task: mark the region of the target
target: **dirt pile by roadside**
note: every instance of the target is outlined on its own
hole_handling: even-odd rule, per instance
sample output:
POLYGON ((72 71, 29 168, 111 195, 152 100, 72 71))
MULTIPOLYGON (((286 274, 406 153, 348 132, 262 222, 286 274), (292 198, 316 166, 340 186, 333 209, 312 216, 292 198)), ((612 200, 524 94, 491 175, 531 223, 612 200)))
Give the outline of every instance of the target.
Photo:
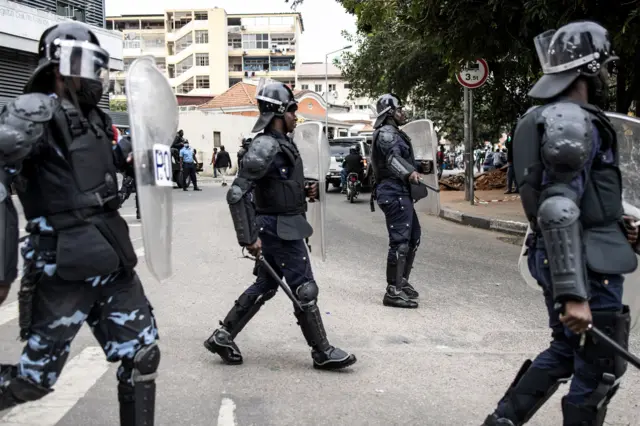
MULTIPOLYGON (((476 177, 474 188, 479 191, 506 188, 506 169, 502 170, 498 170, 493 170, 484 173, 476 177)), ((444 191, 464 191, 464 186, 465 178, 463 173, 461 173, 456 175, 450 176, 440 179, 440 189, 444 191)))

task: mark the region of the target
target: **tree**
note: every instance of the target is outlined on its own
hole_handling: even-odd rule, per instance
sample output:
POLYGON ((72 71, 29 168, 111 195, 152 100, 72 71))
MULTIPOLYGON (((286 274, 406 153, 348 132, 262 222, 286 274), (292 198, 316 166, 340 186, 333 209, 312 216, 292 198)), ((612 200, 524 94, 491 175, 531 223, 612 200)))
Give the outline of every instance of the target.
POLYGON ((110 111, 119 112, 126 112, 127 110, 127 104, 126 100, 119 100, 115 99, 109 101, 109 109, 110 111))
POLYGON ((640 22, 640 0, 621 2, 603 2, 591 0, 487 0, 481 4, 473 0, 338 0, 347 11, 357 16, 357 33, 348 36, 360 47, 357 52, 343 54, 341 66, 344 76, 352 85, 354 96, 376 96, 389 91, 409 99, 418 109, 426 110, 429 116, 452 141, 460 140, 462 128, 462 88, 454 77, 466 61, 485 58, 492 74, 484 86, 474 91, 474 135, 491 139, 512 126, 513 122, 533 104, 527 93, 533 83, 539 78, 541 72, 532 38, 548 29, 557 28, 571 21, 586 19, 598 21, 608 29, 613 36, 615 51, 621 59, 612 69, 613 83, 610 109, 625 113, 629 111, 633 103, 640 106, 640 33, 631 29, 640 22))

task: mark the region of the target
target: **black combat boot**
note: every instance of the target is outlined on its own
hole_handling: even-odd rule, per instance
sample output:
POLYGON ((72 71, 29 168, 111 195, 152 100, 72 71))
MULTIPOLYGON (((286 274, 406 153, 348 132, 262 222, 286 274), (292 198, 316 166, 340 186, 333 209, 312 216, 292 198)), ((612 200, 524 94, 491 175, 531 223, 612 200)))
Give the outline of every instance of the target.
POLYGON ((220 322, 221 327, 215 330, 211 336, 203 344, 210 352, 218 354, 227 364, 235 365, 242 364, 243 360, 242 355, 234 340, 237 335, 256 314, 267 300, 273 297, 274 291, 264 295, 248 295, 244 293, 236 300, 234 306, 229 312, 224 320, 220 322))
POLYGON ((10 408, 23 403, 38 400, 50 393, 52 390, 39 385, 28 378, 17 376, 17 367, 13 365, 3 364, 0 367, 0 411, 10 408))
POLYGON ((599 408, 585 405, 575 405, 567 401, 565 396, 562 400, 563 426, 603 426, 606 415, 608 400, 599 408))
POLYGON ((357 360, 355 356, 344 351, 329 344, 318 306, 314 303, 302 307, 302 311, 296 309, 295 315, 297 319, 307 343, 312 349, 312 355, 314 368, 328 370, 335 370, 344 368, 354 364, 357 360))
POLYGON ((554 370, 544 370, 532 367, 532 360, 527 360, 523 364, 516 377, 499 403, 497 410, 486 418, 482 426, 521 426, 528 422, 533 416, 555 392, 562 383, 566 383, 571 374, 569 366, 566 371, 554 370))
POLYGON ((404 270, 402 283, 401 287, 405 294, 411 299, 419 299, 419 293, 415 289, 409 282, 409 279, 415 258, 417 247, 413 247, 409 252, 406 259, 404 270))
POLYGON ((398 269, 396 264, 387 263, 387 281, 388 285, 383 301, 384 306, 414 309, 418 307, 418 303, 410 298, 403 289, 402 286, 406 285, 400 277, 400 286, 396 285, 398 277, 398 269))
POLYGON ((120 418, 120 426, 136 426, 135 421, 135 394, 134 387, 127 383, 119 382, 118 387, 119 412, 120 418))

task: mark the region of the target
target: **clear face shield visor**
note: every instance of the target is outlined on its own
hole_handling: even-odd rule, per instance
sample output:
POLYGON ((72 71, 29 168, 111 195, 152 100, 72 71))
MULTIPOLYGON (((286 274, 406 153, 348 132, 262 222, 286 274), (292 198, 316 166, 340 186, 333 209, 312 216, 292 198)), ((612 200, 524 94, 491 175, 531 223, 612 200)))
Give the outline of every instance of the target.
POLYGON ((96 45, 85 41, 65 40, 57 40, 56 43, 59 47, 55 55, 59 61, 59 72, 63 77, 78 78, 88 80, 100 83, 105 93, 108 89, 109 85, 109 53, 105 50, 96 45))
POLYGON ((571 33, 559 32, 555 30, 549 30, 540 34, 534 38, 534 43, 538 57, 540 63, 544 74, 556 74, 581 67, 581 74, 598 74, 600 71, 600 66, 596 66, 602 63, 605 58, 601 58, 600 53, 594 49, 593 41, 588 37, 589 33, 571 33), (592 66, 583 67, 583 65, 592 63, 592 66))

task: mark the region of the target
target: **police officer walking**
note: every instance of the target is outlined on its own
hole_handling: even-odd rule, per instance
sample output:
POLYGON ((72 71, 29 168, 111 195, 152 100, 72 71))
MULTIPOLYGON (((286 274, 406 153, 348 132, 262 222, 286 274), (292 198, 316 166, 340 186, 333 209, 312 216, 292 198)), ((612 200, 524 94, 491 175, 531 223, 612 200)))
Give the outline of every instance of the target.
POLYGON ((0 219, 0 239, 4 245, 0 262, 0 302, 4 301, 17 274, 18 236, 18 219, 16 210, 6 189, 14 182, 26 216, 28 237, 21 251, 24 259, 24 271, 19 295, 21 339, 28 341, 17 366, 3 366, 0 370, 0 410, 41 398, 51 392, 68 358, 71 343, 86 320, 110 361, 122 363, 117 372, 121 426, 154 425, 155 377, 160 358, 155 320, 141 283, 134 269, 138 261, 131 243, 126 222, 118 213, 119 201, 116 172, 125 168, 132 146, 126 138, 114 145, 110 118, 97 105, 108 82, 109 55, 86 25, 74 22, 64 22, 48 28, 41 37, 38 48, 39 64, 25 87, 25 93, 6 105, 0 114, 0 219))
POLYGON ((604 424, 608 405, 618 389, 621 377, 626 370, 626 362, 606 345, 585 332, 592 323, 625 348, 628 343, 630 317, 628 307, 622 304, 624 274, 633 272, 637 266, 637 258, 621 226, 623 211, 616 134, 610 121, 599 107, 606 97, 609 83, 608 64, 616 59, 607 30, 594 22, 575 22, 537 36, 535 43, 544 74, 528 94, 547 103, 526 113, 517 124, 513 141, 513 165, 524 210, 533 231, 527 242, 529 270, 543 290, 553 337, 550 346, 532 361, 526 361, 494 412, 485 420, 484 425, 521 425, 527 422, 563 383, 573 376, 568 394, 562 398, 563 426, 600 426, 604 424))
POLYGON ((408 281, 417 250, 420 242, 421 230, 410 193, 410 185, 419 183, 420 177, 421 163, 415 160, 411 139, 398 127, 406 123, 406 118, 399 100, 394 94, 385 94, 376 101, 378 115, 374 125, 372 148, 372 165, 376 181, 374 197, 385 215, 389 238, 389 246, 386 270, 387 289, 382 302, 386 306, 405 308, 417 308, 419 294, 408 281))
MULTIPOLYGON (((259 86, 257 94, 260 116, 252 132, 262 132, 254 138, 242 160, 242 166, 227 195, 227 199, 239 244, 256 257, 261 255, 286 282, 299 302, 300 308, 296 306, 294 312, 306 341, 311 348, 314 368, 323 369, 339 369, 347 367, 357 362, 355 356, 331 345, 328 340, 317 303, 319 289, 313 275, 305 241, 314 230, 304 217, 308 206, 305 198, 316 199, 318 195, 317 183, 305 186, 302 159, 296 145, 286 134, 293 131, 296 125, 297 103, 290 88, 278 81, 259 86)), ((267 301, 275 296, 279 284, 268 274, 265 267, 258 262, 257 281, 242 293, 219 327, 204 344, 209 351, 218 354, 227 364, 242 364, 242 355, 234 339, 267 301)))
POLYGON ((190 148, 188 140, 185 140, 182 148, 179 153, 180 157, 181 165, 183 172, 183 191, 187 191, 187 185, 185 184, 187 176, 188 175, 193 183, 194 187, 194 191, 201 191, 198 186, 197 181, 196 166, 194 158, 194 152, 190 148))

